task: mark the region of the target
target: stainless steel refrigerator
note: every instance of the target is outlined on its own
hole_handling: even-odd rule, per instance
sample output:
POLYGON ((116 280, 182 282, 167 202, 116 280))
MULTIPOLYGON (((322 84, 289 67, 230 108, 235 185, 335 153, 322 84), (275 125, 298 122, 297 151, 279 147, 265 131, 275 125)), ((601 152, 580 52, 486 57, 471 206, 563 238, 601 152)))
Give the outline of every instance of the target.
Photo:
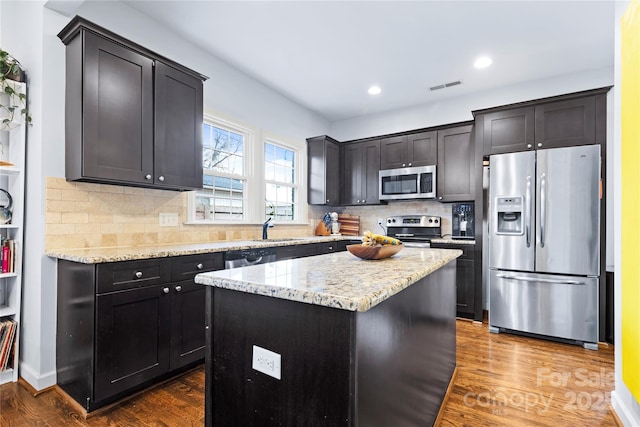
POLYGON ((598 285, 600 270, 600 147, 593 145, 541 150, 490 156, 489 209, 489 322, 491 331, 496 332, 505 329, 582 342, 586 348, 597 348, 598 334, 598 285))

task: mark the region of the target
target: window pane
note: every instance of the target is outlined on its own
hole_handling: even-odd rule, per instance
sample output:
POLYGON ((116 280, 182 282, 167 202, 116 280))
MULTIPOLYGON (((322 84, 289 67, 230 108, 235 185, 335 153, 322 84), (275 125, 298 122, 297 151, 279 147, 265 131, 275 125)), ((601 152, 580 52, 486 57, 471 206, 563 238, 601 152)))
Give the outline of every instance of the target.
POLYGON ((241 175, 244 174, 244 136, 222 128, 210 125, 205 123, 203 126, 203 167, 208 170, 223 172, 241 175))
POLYGON ((272 212, 276 220, 286 221, 290 221, 294 220, 295 210, 295 152, 287 148, 270 143, 265 143, 265 179, 269 181, 274 181, 281 184, 265 183, 265 216, 268 217, 272 212))
POLYGON ((196 197, 196 219, 218 220, 225 219, 234 219, 236 220, 244 218, 244 181, 225 177, 218 177, 209 175, 205 175, 205 181, 210 181, 211 194, 198 194, 196 197))

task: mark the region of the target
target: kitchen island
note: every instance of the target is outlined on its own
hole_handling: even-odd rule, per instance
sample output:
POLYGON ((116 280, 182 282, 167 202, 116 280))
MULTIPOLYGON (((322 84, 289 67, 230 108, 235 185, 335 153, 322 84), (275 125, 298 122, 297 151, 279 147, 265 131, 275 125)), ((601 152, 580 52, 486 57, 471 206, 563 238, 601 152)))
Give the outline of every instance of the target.
POLYGON ((405 248, 391 258, 375 261, 363 261, 346 252, 283 261, 196 275, 195 282, 206 285, 207 323, 206 359, 206 425, 321 426, 431 426, 436 418, 455 368, 455 314, 456 310, 455 261, 462 251, 412 248, 405 248))

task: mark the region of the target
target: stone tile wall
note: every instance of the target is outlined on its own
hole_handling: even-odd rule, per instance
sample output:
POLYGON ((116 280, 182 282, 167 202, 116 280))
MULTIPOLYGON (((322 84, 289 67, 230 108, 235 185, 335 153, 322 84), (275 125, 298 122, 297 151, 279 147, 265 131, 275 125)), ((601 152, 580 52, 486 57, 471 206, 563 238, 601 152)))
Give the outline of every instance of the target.
MULTIPOLYGON (((180 192, 100 184, 67 182, 64 178, 46 177, 45 250, 115 247, 123 247, 205 242, 261 238, 261 227, 257 225, 193 225, 183 224, 187 217, 187 192, 180 192), (158 218, 160 213, 177 213, 179 218, 179 227, 160 227, 158 218)), ((316 225, 303 225, 277 226, 269 230, 270 237, 291 237, 312 235, 316 225)))

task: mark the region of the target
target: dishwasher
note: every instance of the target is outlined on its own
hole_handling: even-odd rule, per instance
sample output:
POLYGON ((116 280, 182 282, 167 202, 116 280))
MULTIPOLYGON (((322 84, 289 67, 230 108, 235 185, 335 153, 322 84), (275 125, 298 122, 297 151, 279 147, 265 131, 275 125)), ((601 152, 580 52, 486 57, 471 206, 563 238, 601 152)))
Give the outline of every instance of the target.
POLYGON ((227 251, 224 257, 225 269, 230 269, 272 262, 276 261, 276 250, 273 246, 268 248, 259 248, 236 250, 227 251))

